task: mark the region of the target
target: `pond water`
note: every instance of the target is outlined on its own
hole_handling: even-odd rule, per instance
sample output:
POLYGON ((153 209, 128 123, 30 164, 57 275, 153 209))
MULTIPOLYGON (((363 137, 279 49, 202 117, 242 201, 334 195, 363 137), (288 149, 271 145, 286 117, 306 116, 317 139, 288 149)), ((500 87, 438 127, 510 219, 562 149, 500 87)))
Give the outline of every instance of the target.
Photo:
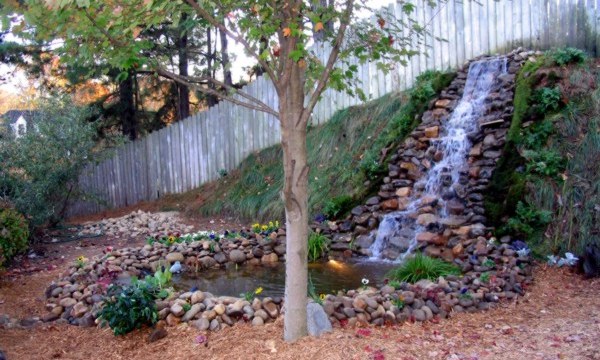
MULTIPOLYGON (((272 266, 264 265, 259 266, 243 265, 238 267, 232 266, 226 269, 216 269, 206 270, 196 273, 192 271, 177 275, 173 275, 173 285, 178 290, 187 291, 194 288, 209 292, 216 295, 237 296, 244 292, 252 291, 259 287, 263 287, 263 293, 259 296, 284 297, 285 263, 278 263, 272 266)), ((330 261, 309 264, 309 273, 317 293, 333 293, 342 289, 346 290, 360 288, 362 278, 367 278, 371 286, 381 286, 389 270, 398 265, 385 262, 363 261, 330 261)))

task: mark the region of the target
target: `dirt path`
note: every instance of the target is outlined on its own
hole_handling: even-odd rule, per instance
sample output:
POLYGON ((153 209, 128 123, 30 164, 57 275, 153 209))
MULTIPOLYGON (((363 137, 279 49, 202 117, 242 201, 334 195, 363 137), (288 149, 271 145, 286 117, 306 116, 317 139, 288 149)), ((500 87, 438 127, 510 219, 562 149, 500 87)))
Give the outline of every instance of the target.
MULTIPOLYGON (((517 303, 505 303, 494 310, 472 314, 460 314, 439 323, 418 323, 386 328, 350 329, 338 329, 320 338, 306 338, 294 344, 288 344, 282 341, 283 326, 282 321, 256 328, 246 325, 237 325, 217 333, 208 333, 208 343, 196 344, 196 336, 204 334, 185 325, 175 328, 168 328, 168 337, 153 343, 145 342, 151 329, 145 329, 120 337, 114 337, 109 329, 83 328, 66 325, 44 325, 31 329, 0 329, 0 349, 4 350, 8 359, 119 359, 168 360, 197 358, 220 359, 461 359, 588 359, 600 360, 600 280, 584 280, 579 276, 562 269, 551 269, 541 266, 536 269, 534 287, 517 303)), ((95 239, 88 242, 61 244, 47 250, 51 253, 62 254, 40 260, 32 260, 30 266, 42 270, 11 277, 0 281, 0 314, 4 313, 21 318, 44 314, 44 288, 77 256, 82 253, 88 256, 101 252, 104 246, 115 243, 115 239, 95 239)))

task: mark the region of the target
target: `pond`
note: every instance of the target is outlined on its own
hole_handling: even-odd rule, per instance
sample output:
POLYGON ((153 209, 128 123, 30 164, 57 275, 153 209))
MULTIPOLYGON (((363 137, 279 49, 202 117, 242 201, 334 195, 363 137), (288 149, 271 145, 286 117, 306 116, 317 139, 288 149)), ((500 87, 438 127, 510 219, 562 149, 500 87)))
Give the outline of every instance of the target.
MULTIPOLYGON (((204 270, 198 273, 188 272, 173 276, 174 287, 178 290, 186 291, 195 288, 217 295, 238 297, 242 293, 254 290, 259 287, 264 288, 261 297, 284 297, 285 263, 278 263, 270 266, 264 264, 260 266, 244 265, 238 267, 232 266, 226 269, 218 269, 204 270)), ((333 293, 343 289, 347 290, 360 288, 362 278, 368 278, 370 286, 382 286, 387 272, 397 265, 388 262, 360 261, 348 261, 344 262, 333 260, 309 264, 309 275, 315 287, 317 293, 333 293)))

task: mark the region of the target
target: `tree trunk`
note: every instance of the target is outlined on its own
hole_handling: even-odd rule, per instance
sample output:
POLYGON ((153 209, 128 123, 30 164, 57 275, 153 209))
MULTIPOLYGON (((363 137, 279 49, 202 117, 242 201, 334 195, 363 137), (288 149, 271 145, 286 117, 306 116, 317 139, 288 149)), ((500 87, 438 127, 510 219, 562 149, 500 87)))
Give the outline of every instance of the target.
MULTIPOLYGON (((179 75, 186 77, 189 75, 188 70, 188 36, 186 31, 178 37, 178 61, 179 75)), ((178 95, 178 120, 182 120, 190 116, 189 88, 185 85, 177 83, 178 95)), ((185 13, 182 17, 183 22, 187 17, 185 13)))
POLYGON ((134 80, 135 72, 131 71, 125 80, 119 83, 119 94, 120 112, 119 116, 121 121, 123 134, 132 141, 136 139, 138 130, 135 115, 134 92, 134 80))
POLYGON ((285 341, 294 341, 307 335, 307 291, 308 283, 307 260, 308 220, 308 172, 306 142, 306 122, 299 120, 304 106, 303 77, 303 71, 295 63, 291 70, 292 74, 284 92, 280 99, 280 119, 281 123, 284 172, 285 180, 283 194, 286 217, 286 270, 285 293, 284 336, 285 341))
POLYGON ((228 41, 227 37, 226 32, 221 29, 219 29, 221 45, 221 63, 223 68, 224 80, 224 84, 229 86, 233 85, 231 69, 230 60, 228 52, 228 41))
MULTIPOLYGON (((213 65, 214 55, 212 44, 212 30, 209 26, 207 29, 207 76, 214 77, 213 65)), ((207 106, 211 107, 217 104, 218 100, 215 96, 210 94, 206 94, 206 98, 207 106)), ((208 87, 214 90, 214 83, 209 82, 208 87)))

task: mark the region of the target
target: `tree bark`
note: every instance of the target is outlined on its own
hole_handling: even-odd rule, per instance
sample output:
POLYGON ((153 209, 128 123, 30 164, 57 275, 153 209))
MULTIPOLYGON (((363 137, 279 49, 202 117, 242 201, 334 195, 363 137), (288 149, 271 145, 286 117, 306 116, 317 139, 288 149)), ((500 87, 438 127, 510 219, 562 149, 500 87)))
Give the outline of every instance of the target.
POLYGON ((135 115, 134 90, 134 80, 135 72, 131 71, 126 79, 119 84, 119 102, 120 114, 118 114, 121 120, 123 134, 131 140, 136 140, 138 131, 135 115))
POLYGON ((224 80, 224 84, 231 86, 233 85, 231 69, 229 56, 228 51, 228 43, 227 36, 226 32, 219 28, 220 39, 221 43, 221 64, 223 68, 224 80))
MULTIPOLYGON (((212 43, 212 30, 209 26, 207 29, 207 54, 208 52, 207 61, 207 76, 214 76, 213 65, 214 56, 215 52, 213 52, 212 43)), ((215 95, 207 94, 206 97, 207 106, 210 107, 215 106, 218 101, 215 95)), ((209 82, 208 87, 214 90, 214 84, 209 82)))
POLYGON ((308 219, 308 171, 306 141, 306 121, 300 121, 304 104, 303 83, 304 71, 296 64, 292 65, 290 81, 285 85, 285 93, 280 102, 279 109, 281 125, 281 139, 283 151, 284 174, 285 180, 283 191, 286 219, 286 270, 285 293, 284 336, 285 341, 294 341, 307 335, 307 319, 306 314, 308 278, 307 261, 308 219))
MULTIPOLYGON (((178 37, 178 61, 179 75, 188 77, 188 37, 187 32, 185 32, 178 37)), ((178 120, 182 120, 190 116, 190 106, 189 97, 190 99, 189 89, 186 85, 177 83, 178 97, 178 120)), ((184 14, 181 20, 184 20, 188 17, 184 14)))

